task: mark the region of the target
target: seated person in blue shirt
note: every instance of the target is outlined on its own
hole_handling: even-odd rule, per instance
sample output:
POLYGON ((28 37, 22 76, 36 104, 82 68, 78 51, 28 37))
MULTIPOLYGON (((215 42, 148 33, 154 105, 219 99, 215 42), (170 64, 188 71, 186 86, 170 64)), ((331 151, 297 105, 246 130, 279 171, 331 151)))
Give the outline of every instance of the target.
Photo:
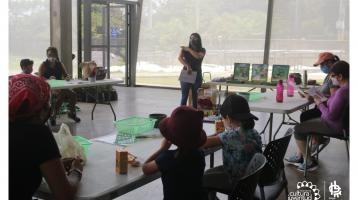
POLYGON ((202 191, 202 179, 205 167, 205 160, 203 151, 199 148, 205 143, 207 137, 203 129, 203 112, 187 106, 182 106, 177 108, 172 112, 171 116, 162 120, 159 125, 160 132, 164 137, 160 148, 151 156, 145 162, 142 169, 145 174, 152 174, 160 171, 163 185, 164 200, 196 200, 205 199, 205 195, 202 191), (178 148, 174 150, 169 150, 171 144, 175 144, 178 148))
POLYGON ((34 62, 32 60, 28 59, 22 59, 20 62, 20 67, 21 65, 22 73, 20 74, 31 74, 33 71, 33 64, 34 62))
POLYGON ((247 166, 254 155, 263 151, 261 149, 262 145, 261 138, 258 133, 254 128, 254 120, 258 120, 257 117, 250 113, 249 105, 245 98, 235 94, 226 98, 221 107, 220 111, 226 131, 214 135, 209 137, 208 138, 203 148, 222 146, 223 158, 223 165, 207 170, 204 175, 203 180, 203 187, 212 192, 209 192, 209 199, 216 199, 215 190, 226 191, 232 191, 234 181, 241 178, 244 174, 247 166))
MULTIPOLYGON (((52 79, 61 80, 65 79, 69 81, 70 77, 66 71, 63 63, 59 60, 57 48, 53 47, 49 47, 46 52, 47 54, 47 60, 42 63, 39 68, 39 76, 48 79, 52 79)), ((69 106, 69 110, 68 117, 76 122, 80 122, 80 118, 76 117, 76 112, 75 105, 77 101, 76 93, 71 90, 67 89, 63 89, 58 91, 53 91, 53 94, 56 94, 56 102, 52 110, 50 119, 51 125, 56 125, 56 115, 58 114, 64 100, 67 99, 69 106)))

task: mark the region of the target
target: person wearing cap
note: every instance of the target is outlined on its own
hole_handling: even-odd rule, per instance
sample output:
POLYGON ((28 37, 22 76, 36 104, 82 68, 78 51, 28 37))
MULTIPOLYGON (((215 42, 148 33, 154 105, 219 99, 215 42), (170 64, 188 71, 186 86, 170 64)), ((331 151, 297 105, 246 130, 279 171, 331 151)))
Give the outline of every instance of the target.
MULTIPOLYGON (((258 133, 254 128, 255 124, 254 120, 258 120, 258 118, 250 112, 249 106, 247 100, 241 96, 234 94, 227 97, 220 108, 220 112, 226 130, 221 133, 217 133, 209 137, 208 138, 203 148, 222 146, 223 158, 223 165, 207 170, 204 175, 203 180, 204 189, 205 187, 210 191, 214 191, 217 189, 230 191, 232 190, 234 180, 241 178, 244 174, 247 166, 255 153, 262 153, 262 145, 261 138, 258 133)), ((215 192, 209 192, 209 199, 216 199, 215 192)))
MULTIPOLYGON (((324 52, 319 54, 318 60, 312 65, 316 66, 320 66, 321 71, 327 75, 324 80, 322 85, 320 88, 320 92, 326 96, 327 97, 331 96, 337 89, 339 86, 334 85, 331 80, 330 77, 329 73, 334 63, 335 63, 340 60, 339 57, 329 52, 324 52)), ((320 117, 321 116, 321 112, 316 105, 314 108, 308 110, 301 113, 300 117, 300 121, 301 123, 308 120, 320 117)), ((320 137, 314 136, 312 140, 312 142, 311 151, 314 152, 319 146, 320 145, 326 145, 329 143, 329 139, 325 137, 320 137)), ((303 158, 294 157, 288 158, 286 158, 287 161, 294 164, 299 163, 301 164, 303 162, 303 158)), ((314 101, 313 97, 306 95, 308 94, 301 93, 299 90, 299 94, 303 97, 312 102, 314 101)))
POLYGON ((202 189, 202 178, 205 167, 205 160, 203 151, 200 148, 205 142, 207 138, 204 130, 203 129, 203 121, 204 113, 193 108, 185 106, 180 106, 173 111, 170 117, 165 118, 160 122, 159 127, 160 131, 164 138, 159 149, 151 156, 146 160, 142 168, 144 174, 152 174, 160 171, 163 187, 164 200, 180 200, 184 199, 191 200, 196 200, 205 199, 205 194, 202 189), (173 150, 169 150, 172 144, 176 145, 177 149, 173 150))
POLYGON ((314 96, 314 101, 321 114, 320 116, 303 122, 295 126, 295 131, 294 135, 298 149, 296 153, 290 157, 285 159, 289 162, 288 163, 296 165, 299 171, 304 171, 307 164, 307 170, 310 171, 317 169, 318 165, 317 161, 312 158, 310 154, 311 150, 308 151, 307 161, 304 160, 306 151, 307 134, 311 133, 315 133, 315 135, 324 134, 336 135, 343 134, 343 129, 349 128, 346 123, 350 123, 344 120, 348 111, 349 113, 349 64, 344 61, 339 61, 334 64, 330 70, 330 78, 334 84, 340 87, 334 94, 329 97, 327 102, 322 101, 318 96, 314 96))
POLYGON ((78 185, 81 179, 83 166, 80 159, 74 159, 68 163, 70 169, 67 176, 63 165, 58 147, 51 131, 45 124, 49 117, 50 113, 49 98, 50 100, 50 89, 48 83, 41 78, 28 74, 21 74, 13 76, 9 81, 9 198, 15 200, 19 199, 30 200, 38 188, 44 177, 56 199, 68 200, 73 199, 78 185))
MULTIPOLYGON (((49 47, 46 51, 47 56, 47 60, 42 63, 39 68, 39 76, 46 79, 50 79, 63 80, 63 79, 70 80, 70 75, 66 72, 64 64, 59 60, 57 48, 53 47, 49 47)), ((80 122, 80 118, 76 114, 76 110, 75 106, 77 101, 77 97, 75 92, 69 89, 63 89, 54 92, 55 96, 56 96, 56 100, 55 104, 52 109, 52 113, 50 119, 51 125, 56 125, 56 117, 65 99, 67 99, 68 103, 69 109, 68 117, 76 122, 80 122)))
POLYGON ((322 93, 327 96, 330 96, 331 94, 331 89, 337 89, 337 86, 333 85, 332 80, 331 82, 329 74, 333 64, 340 60, 339 57, 329 52, 322 52, 324 53, 320 53, 319 56, 318 60, 314 63, 314 66, 320 66, 321 71, 327 75, 325 78, 321 87, 321 93, 322 93))
POLYGON ((33 61, 29 59, 23 59, 20 61, 20 65, 22 70, 22 74, 31 74, 33 71, 33 61))

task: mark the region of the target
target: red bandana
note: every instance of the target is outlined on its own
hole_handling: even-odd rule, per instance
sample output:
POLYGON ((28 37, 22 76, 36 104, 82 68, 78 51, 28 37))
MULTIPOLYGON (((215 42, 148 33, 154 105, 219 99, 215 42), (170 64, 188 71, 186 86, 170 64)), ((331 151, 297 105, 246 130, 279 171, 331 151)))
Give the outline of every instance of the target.
POLYGON ((48 103, 50 95, 50 88, 48 84, 45 80, 35 76, 28 74, 20 74, 12 77, 9 81, 9 120, 13 122, 19 119, 25 119, 38 114, 41 109, 48 103))

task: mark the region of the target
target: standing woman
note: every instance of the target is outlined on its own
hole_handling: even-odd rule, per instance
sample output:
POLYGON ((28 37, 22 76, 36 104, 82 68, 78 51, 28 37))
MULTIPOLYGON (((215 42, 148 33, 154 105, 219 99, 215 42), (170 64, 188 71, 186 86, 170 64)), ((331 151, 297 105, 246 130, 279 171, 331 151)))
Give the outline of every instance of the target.
POLYGON ((197 100, 198 94, 197 92, 200 87, 202 83, 203 78, 202 77, 202 68, 201 70, 202 61, 206 53, 206 49, 202 47, 202 43, 200 35, 197 33, 192 33, 190 37, 189 47, 185 47, 183 46, 182 45, 181 50, 178 60, 184 65, 184 69, 188 70, 188 73, 191 73, 192 71, 197 72, 195 83, 193 84, 181 81, 180 80, 182 94, 181 103, 180 105, 186 105, 189 93, 190 88, 192 89, 192 93, 193 105, 194 108, 197 108, 197 100))

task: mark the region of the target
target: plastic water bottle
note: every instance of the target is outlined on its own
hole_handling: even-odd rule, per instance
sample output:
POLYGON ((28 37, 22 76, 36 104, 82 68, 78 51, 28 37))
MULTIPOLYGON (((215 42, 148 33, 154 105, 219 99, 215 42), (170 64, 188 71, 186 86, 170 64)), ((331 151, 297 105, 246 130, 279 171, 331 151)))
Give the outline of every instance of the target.
POLYGON ((284 88, 282 80, 279 80, 276 87, 276 102, 282 103, 283 101, 283 92, 284 88))
POLYGON ((289 97, 293 97, 294 95, 294 86, 295 84, 293 75, 289 75, 287 82, 287 96, 289 97))

